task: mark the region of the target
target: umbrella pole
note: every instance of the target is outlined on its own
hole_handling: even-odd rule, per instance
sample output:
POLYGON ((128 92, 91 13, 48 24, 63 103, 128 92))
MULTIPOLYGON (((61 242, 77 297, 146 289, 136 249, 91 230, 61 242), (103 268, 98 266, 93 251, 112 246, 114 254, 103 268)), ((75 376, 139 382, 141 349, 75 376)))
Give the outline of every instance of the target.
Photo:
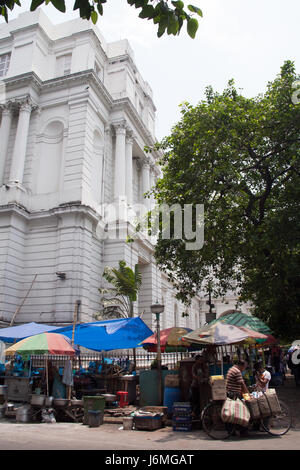
POLYGON ((223 372, 223 349, 221 346, 221 375, 223 376, 224 375, 223 372))
POLYGON ((48 398, 49 395, 49 385, 48 370, 48 361, 47 357, 45 357, 45 361, 46 377, 46 392, 48 398))
MULTIPOLYGON (((75 330, 76 325, 78 316, 78 312, 81 301, 79 300, 77 300, 75 304, 75 307, 73 319, 73 325, 72 334, 71 345, 74 349, 75 330)), ((68 386, 67 389, 67 399, 69 400, 71 399, 72 391, 72 386, 68 386)), ((70 359, 71 363, 71 369, 73 372, 73 357, 70 359)))

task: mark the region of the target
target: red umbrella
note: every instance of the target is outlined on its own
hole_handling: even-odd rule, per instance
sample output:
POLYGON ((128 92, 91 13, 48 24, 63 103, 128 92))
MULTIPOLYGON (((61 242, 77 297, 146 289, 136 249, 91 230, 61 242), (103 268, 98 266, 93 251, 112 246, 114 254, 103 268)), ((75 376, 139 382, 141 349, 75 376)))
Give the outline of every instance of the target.
MULTIPOLYGON (((173 351, 179 351, 183 349, 188 349, 190 345, 189 343, 181 339, 183 335, 187 334, 188 332, 193 331, 189 328, 183 327, 172 327, 160 331, 160 343, 162 352, 173 351)), ((157 333, 155 333, 144 340, 141 344, 147 351, 152 352, 157 352, 157 333)))

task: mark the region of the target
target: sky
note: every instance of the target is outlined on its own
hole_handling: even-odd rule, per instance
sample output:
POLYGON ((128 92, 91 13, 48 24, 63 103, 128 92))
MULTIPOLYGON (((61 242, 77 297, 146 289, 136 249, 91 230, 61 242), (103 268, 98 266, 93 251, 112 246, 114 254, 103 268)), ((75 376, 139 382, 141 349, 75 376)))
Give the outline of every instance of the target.
MULTIPOLYGON (((104 16, 98 19, 97 25, 107 42, 128 38, 134 52, 136 64, 142 76, 152 88, 154 102, 157 109, 156 116, 156 136, 158 140, 171 133, 172 126, 180 120, 180 103, 187 101, 194 105, 204 98, 205 88, 210 85, 217 91, 222 92, 232 77, 244 96, 253 97, 265 91, 267 83, 275 78, 285 60, 293 60, 300 75, 300 0, 218 0, 189 0, 192 4, 201 8, 203 12, 203 18, 197 17, 199 21, 199 28, 195 39, 189 38, 184 25, 179 36, 165 36, 157 38, 157 27, 150 21, 138 18, 139 10, 128 5, 126 0, 108 0, 104 6, 104 16)), ((59 13, 51 4, 42 7, 54 24, 79 17, 78 11, 71 11, 75 0, 66 0, 67 14, 59 13)), ((32 0, 21 0, 22 7, 16 7, 8 17, 12 19, 28 9, 32 0)))

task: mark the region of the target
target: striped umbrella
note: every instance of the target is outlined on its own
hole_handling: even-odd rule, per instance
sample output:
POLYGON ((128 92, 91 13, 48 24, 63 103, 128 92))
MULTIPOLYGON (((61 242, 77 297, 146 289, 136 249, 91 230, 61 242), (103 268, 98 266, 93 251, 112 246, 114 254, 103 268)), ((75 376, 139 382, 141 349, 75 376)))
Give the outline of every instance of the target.
MULTIPOLYGON (((190 344, 180 338, 184 335, 192 331, 190 328, 182 327, 172 327, 160 331, 160 343, 162 352, 180 352, 185 351, 190 348, 190 344)), ((152 352, 157 352, 157 332, 144 340, 141 344, 147 351, 152 352)))
POLYGON ((40 334, 28 337, 18 342, 11 346, 5 351, 5 355, 10 356, 15 354, 19 354, 23 357, 28 357, 33 354, 40 355, 46 354, 59 355, 65 355, 73 357, 75 353, 75 350, 63 336, 63 335, 56 333, 50 333, 46 332, 40 334))

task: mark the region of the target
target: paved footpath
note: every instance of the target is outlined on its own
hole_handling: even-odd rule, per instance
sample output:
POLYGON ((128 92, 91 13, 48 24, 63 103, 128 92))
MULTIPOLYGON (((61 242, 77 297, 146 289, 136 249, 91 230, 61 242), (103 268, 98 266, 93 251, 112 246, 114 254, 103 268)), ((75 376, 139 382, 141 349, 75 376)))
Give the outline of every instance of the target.
POLYGON ((182 432, 174 432, 171 427, 167 427, 153 431, 123 430, 120 424, 104 424, 97 428, 90 428, 80 423, 49 423, 20 424, 3 420, 0 424, 0 450, 108 450, 108 455, 112 455, 112 451, 120 450, 133 451, 146 450, 153 454, 157 451, 170 451, 170 455, 183 451, 216 450, 300 450, 300 431, 298 427, 290 430, 286 435, 279 437, 274 437, 262 432, 253 434, 248 438, 233 437, 222 441, 213 440, 202 431, 182 432))

